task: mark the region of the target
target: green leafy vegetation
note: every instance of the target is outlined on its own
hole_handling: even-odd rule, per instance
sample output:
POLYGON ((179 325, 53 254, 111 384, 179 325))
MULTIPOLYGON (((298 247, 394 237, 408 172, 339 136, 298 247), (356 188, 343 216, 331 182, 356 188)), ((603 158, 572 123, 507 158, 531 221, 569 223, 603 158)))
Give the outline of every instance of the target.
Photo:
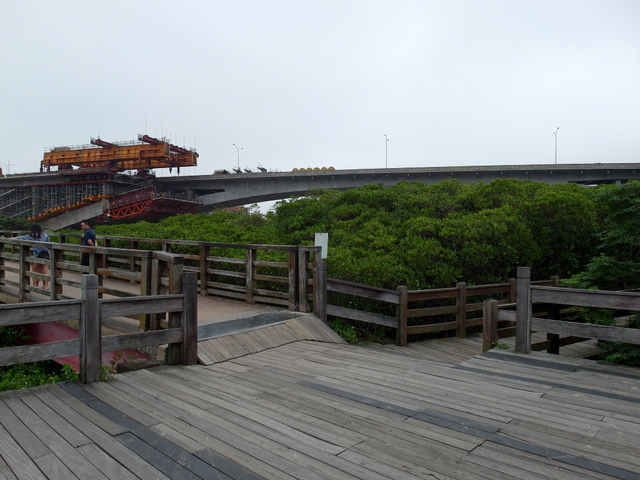
POLYGON ((24 219, 14 219, 6 217, 0 216, 0 230, 29 230, 31 226, 31 222, 29 222, 24 219))
MULTIPOLYGON (((571 286, 579 288, 593 288, 607 290, 619 290, 640 287, 640 212, 640 182, 633 181, 620 185, 608 185, 597 188, 592 198, 598 206, 598 221, 601 227, 596 237, 596 254, 585 266, 583 270, 571 279, 571 286)), ((603 362, 640 366, 640 345, 600 341, 599 346, 606 351, 602 357, 603 362)), ((613 324, 613 317, 590 309, 590 318, 585 319, 592 323, 613 324)), ((628 328, 640 328, 640 321, 636 314, 628 323, 628 328)))
MULTIPOLYGON (((44 361, 0 367, 0 391, 20 389, 40 385, 68 380, 77 380, 77 373, 73 371, 69 365, 65 365, 61 366, 53 361, 44 361)), ((7 327, 0 327, 0 347, 6 347, 23 345, 28 338, 23 331, 17 328, 7 327)))

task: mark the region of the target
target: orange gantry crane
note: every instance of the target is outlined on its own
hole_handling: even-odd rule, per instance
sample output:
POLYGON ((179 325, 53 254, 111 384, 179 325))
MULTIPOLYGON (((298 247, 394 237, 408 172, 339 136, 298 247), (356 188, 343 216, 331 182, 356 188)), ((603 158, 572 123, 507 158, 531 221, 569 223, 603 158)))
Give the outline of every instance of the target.
POLYGON ((127 170, 133 170, 144 171, 155 168, 177 168, 197 165, 198 154, 193 150, 186 149, 172 144, 163 139, 154 138, 147 135, 138 135, 138 141, 112 143, 99 139, 91 139, 91 145, 76 147, 56 147, 45 153, 41 164, 40 171, 50 171, 55 167, 62 173, 66 171, 73 171, 76 166, 79 173, 83 173, 90 169, 97 171, 121 172, 127 170))
POLYGON ((197 166, 197 151, 173 145, 165 139, 159 139, 145 135, 138 135, 137 141, 111 143, 98 138, 91 138, 91 145, 56 147, 45 153, 40 168, 40 172, 50 172, 57 169, 56 173, 67 178, 63 183, 56 182, 50 185, 36 185, 22 188, 30 210, 29 221, 43 221, 70 211, 87 206, 105 199, 109 201, 98 221, 110 222, 133 221, 142 218, 158 218, 179 213, 195 213, 198 203, 181 198, 177 198, 157 192, 153 182, 153 174, 149 171, 156 168, 175 168, 197 166), (137 175, 120 175, 127 170, 137 170, 137 175))

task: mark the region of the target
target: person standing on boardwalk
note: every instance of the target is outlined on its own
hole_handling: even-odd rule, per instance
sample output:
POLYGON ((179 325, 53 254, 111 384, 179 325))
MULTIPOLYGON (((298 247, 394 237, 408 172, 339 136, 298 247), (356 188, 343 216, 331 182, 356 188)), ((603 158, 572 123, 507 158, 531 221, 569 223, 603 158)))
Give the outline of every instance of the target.
MULTIPOLYGON (((51 242, 48 234, 44 232, 39 224, 33 224, 29 234, 15 237, 20 240, 24 240, 46 242, 51 242)), ((33 246, 33 257, 45 260, 50 260, 50 253, 48 248, 40 246, 33 246)), ((33 272, 48 275, 48 269, 45 264, 37 263, 31 263, 30 268, 33 272)), ((34 286, 39 287, 39 279, 36 277, 32 277, 32 282, 34 286)), ((43 288, 48 290, 48 281, 42 280, 43 288)))
MULTIPOLYGON (((81 245, 86 246, 96 246, 96 235, 94 231, 91 227, 87 220, 80 223, 80 227, 84 232, 81 245)), ((81 255, 81 265, 85 266, 89 266, 89 253, 83 252, 81 255)))

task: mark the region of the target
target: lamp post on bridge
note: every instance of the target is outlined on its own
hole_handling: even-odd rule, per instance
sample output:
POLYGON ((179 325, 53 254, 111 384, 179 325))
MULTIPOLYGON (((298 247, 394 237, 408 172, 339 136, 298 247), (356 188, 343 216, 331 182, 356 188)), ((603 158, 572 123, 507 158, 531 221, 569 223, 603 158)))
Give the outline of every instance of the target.
POLYGON ((384 135, 385 139, 385 168, 387 168, 388 162, 388 143, 389 139, 388 139, 386 134, 384 135))
POLYGON ((243 149, 242 147, 238 147, 234 142, 233 145, 236 148, 237 152, 237 168, 240 169, 239 151, 243 149))
POLYGON ((555 139, 555 152, 554 163, 557 164, 557 135, 559 128, 558 126, 555 132, 553 132, 555 139))
POLYGON ((12 163, 10 158, 7 163, 0 162, 0 165, 5 166, 7 167, 7 171, 5 175, 4 176, 8 175, 10 174, 10 170, 12 163))

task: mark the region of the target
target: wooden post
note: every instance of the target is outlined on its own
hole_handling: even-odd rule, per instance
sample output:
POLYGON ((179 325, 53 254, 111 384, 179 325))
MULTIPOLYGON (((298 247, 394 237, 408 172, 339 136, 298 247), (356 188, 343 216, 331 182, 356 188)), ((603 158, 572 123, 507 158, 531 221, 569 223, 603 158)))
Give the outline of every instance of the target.
POLYGON ((327 299, 328 295, 327 286, 327 262, 318 260, 316 263, 316 272, 314 278, 314 304, 313 304, 315 316, 322 320, 326 325, 327 321, 327 299))
POLYGON ((298 262, 297 249, 289 251, 288 274, 288 308, 293 311, 297 310, 298 306, 298 283, 297 279, 298 269, 298 262))
POLYGON ((83 383, 92 383, 100 381, 102 367, 101 356, 102 351, 101 342, 101 322, 98 299, 98 279, 97 275, 89 274, 91 275, 82 275, 82 284, 81 297, 82 301, 79 337, 81 342, 80 369, 80 381, 83 383))
MULTIPOLYGON (((183 279, 183 257, 175 256, 174 257, 169 265, 169 294, 173 294, 182 293, 183 279)), ((180 342, 176 344, 169 344, 166 353, 166 364, 176 364, 180 363, 182 350, 180 342)), ((181 327, 181 322, 182 316, 181 312, 170 312, 168 320, 168 328, 177 328, 181 327)))
POLYGON ((181 318, 181 324, 183 332, 183 341, 181 347, 181 363, 184 365, 192 365, 197 364, 197 345, 198 341, 197 334, 198 327, 197 322, 197 272, 184 272, 183 279, 182 289, 184 296, 183 310, 181 318))
POLYGON ((517 283, 515 278, 509 278, 508 277, 507 282, 509 285, 509 290, 507 302, 512 304, 516 303, 517 295, 517 283))
POLYGON ((253 298, 254 288, 255 287, 254 282, 255 282, 254 277, 256 269, 254 264, 256 257, 256 249, 247 248, 246 253, 246 283, 246 303, 253 304, 254 302, 253 298))
MULTIPOLYGON (((151 295, 152 289, 152 252, 148 251, 146 256, 141 258, 140 267, 141 278, 140 281, 140 296, 146 296, 151 295)), ((151 322, 151 314, 139 315, 139 329, 144 332, 151 322)), ((134 256, 131 261, 135 261, 134 256)))
POLYGON ((496 299, 488 299, 483 302, 483 342, 482 351, 485 352, 493 348, 498 339, 497 331, 498 315, 498 303, 496 299))
POLYGON ((201 242, 200 247, 200 258, 199 262, 200 270, 200 295, 205 296, 207 295, 207 282, 209 278, 208 271, 208 259, 210 251, 210 247, 201 242))
MULTIPOLYGON (((547 349, 547 353, 559 355, 560 343, 560 335, 552 333, 547 333, 547 339, 549 342, 547 349)), ((560 320, 560 313, 561 307, 556 304, 548 305, 547 312, 548 310, 547 318, 555 320, 560 320)))
POLYGON ((19 260, 18 259, 19 273, 19 302, 26 302, 26 295, 28 290, 27 288, 30 284, 30 276, 28 275, 30 266, 26 259, 30 252, 30 248, 28 245, 24 245, 20 244, 18 248, 19 260))
POLYGON ((458 290, 458 295, 456 299, 457 305, 458 310, 456 315, 458 324, 458 328, 456 334, 458 338, 466 338, 467 302, 467 286, 466 282, 458 282, 456 286, 457 286, 458 290))
POLYGON ((302 247, 298 246, 297 249, 297 279, 298 291, 297 300, 298 305, 297 310, 301 312, 308 312, 309 308, 307 294, 307 264, 309 257, 309 252, 302 247))
MULTIPOLYGON (((5 262, 4 258, 1 254, 0 257, 0 284, 5 284, 5 262)), ((5 244, 6 243, 2 242, 2 237, 0 237, 0 253, 4 253, 5 249, 5 244)))
MULTIPOLYGON (((161 282, 162 277, 168 276, 167 269, 167 262, 154 254, 152 254, 151 269, 151 277, 152 281, 150 287, 150 295, 160 295, 166 293, 167 287, 163 286, 161 282)), ((146 331, 159 329, 160 319, 160 314, 154 314, 149 315, 148 321, 148 324, 145 324, 143 330, 146 331)))
POLYGON ((64 252, 62 249, 54 247, 49 247, 50 255, 49 283, 50 293, 50 300, 56 300, 63 294, 63 285, 57 283, 57 279, 61 278, 62 270, 58 264, 64 260, 64 252))
POLYGON ((517 267, 517 296, 516 319, 516 353, 531 353, 531 320, 532 312, 530 282, 530 267, 517 267))
POLYGON ((396 334, 396 344, 399 346, 407 346, 407 325, 408 303, 408 290, 406 286, 398 286, 397 290, 399 294, 399 303, 397 310, 398 323, 399 325, 396 334))

